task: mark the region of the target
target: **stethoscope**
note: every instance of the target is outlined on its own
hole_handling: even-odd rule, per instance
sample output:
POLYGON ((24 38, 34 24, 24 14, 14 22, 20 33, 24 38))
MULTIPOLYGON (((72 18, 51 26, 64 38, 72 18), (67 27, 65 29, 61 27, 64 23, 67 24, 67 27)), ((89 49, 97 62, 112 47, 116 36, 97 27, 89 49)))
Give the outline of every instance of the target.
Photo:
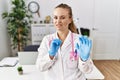
POLYGON ((72 46, 72 51, 70 53, 70 59, 71 61, 75 61, 78 60, 78 56, 76 48, 74 52, 74 44, 73 37, 73 33, 71 33, 71 38, 72 42, 71 40, 72 46))
MULTIPOLYGON (((74 52, 74 44, 73 37, 73 33, 71 31, 71 38, 72 50, 70 53, 70 59, 71 61, 75 61, 78 60, 78 54, 76 48, 74 52)), ((53 36, 50 40, 49 38, 49 47, 50 45, 50 44, 53 39, 53 36)))

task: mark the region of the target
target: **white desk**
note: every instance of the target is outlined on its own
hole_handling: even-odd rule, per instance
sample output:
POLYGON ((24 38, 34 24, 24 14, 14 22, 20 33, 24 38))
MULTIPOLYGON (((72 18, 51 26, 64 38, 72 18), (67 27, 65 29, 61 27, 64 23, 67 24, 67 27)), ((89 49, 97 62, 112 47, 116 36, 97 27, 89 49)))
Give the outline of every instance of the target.
POLYGON ((96 66, 93 66, 93 71, 89 74, 85 74, 86 78, 89 80, 104 80, 104 75, 100 72, 96 66))
MULTIPOLYGON (((23 75, 19 75, 17 71, 17 66, 19 65, 14 66, 16 67, 0 67, 0 80, 44 80, 44 77, 43 72, 38 71, 40 70, 37 70, 35 65, 22 65, 24 73, 23 71, 23 75)), ((88 80, 103 80, 104 78, 104 77, 94 65, 94 68, 91 74, 86 74, 86 76, 88 80)))

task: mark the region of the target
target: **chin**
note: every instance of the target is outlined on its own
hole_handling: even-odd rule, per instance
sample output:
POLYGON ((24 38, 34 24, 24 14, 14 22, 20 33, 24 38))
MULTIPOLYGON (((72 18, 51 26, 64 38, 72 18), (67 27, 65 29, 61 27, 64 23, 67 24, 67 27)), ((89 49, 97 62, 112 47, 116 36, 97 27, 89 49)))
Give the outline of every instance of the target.
POLYGON ((61 31, 61 29, 60 28, 56 28, 56 30, 61 31))
POLYGON ((62 29, 60 28, 56 28, 57 31, 62 31, 62 29))
POLYGON ((62 28, 57 26, 56 25, 56 29, 59 30, 62 28))

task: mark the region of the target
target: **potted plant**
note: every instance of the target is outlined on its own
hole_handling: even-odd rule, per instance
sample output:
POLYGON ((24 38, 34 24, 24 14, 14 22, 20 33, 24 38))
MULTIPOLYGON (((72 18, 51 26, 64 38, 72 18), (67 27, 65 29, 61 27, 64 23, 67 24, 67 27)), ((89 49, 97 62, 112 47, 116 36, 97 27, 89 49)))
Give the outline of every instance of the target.
POLYGON ((22 66, 18 66, 17 69, 18 72, 21 76, 23 73, 23 71, 22 66))
POLYGON ((12 9, 10 12, 4 12, 2 15, 3 19, 5 18, 7 21, 8 26, 7 27, 8 32, 11 38, 12 44, 11 42, 13 49, 19 48, 18 49, 18 51, 22 51, 22 50, 27 44, 28 38, 29 40, 28 35, 30 30, 29 26, 30 28, 30 24, 32 16, 28 10, 25 4, 24 0, 12 0, 12 6, 13 4, 12 9))
POLYGON ((80 28, 80 31, 83 36, 88 36, 89 38, 90 34, 90 30, 87 28, 80 28))

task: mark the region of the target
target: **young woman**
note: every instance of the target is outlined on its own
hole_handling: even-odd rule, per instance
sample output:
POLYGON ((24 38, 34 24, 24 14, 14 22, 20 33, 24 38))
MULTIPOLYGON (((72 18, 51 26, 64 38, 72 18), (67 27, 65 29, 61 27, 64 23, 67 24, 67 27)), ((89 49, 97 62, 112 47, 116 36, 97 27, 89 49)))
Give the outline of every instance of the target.
POLYGON ((45 80, 86 80, 84 73, 86 73, 91 72, 93 63, 89 56, 90 56, 91 44, 92 46, 91 40, 85 36, 78 35, 76 29, 76 28, 73 22, 73 18, 72 11, 71 7, 66 4, 60 4, 56 7, 55 8, 53 13, 54 17, 53 22, 56 29, 56 32, 53 34, 48 35, 44 37, 42 42, 39 48, 38 47, 39 54, 36 63, 37 68, 41 71, 46 71, 46 73, 45 77, 48 78, 45 80))

